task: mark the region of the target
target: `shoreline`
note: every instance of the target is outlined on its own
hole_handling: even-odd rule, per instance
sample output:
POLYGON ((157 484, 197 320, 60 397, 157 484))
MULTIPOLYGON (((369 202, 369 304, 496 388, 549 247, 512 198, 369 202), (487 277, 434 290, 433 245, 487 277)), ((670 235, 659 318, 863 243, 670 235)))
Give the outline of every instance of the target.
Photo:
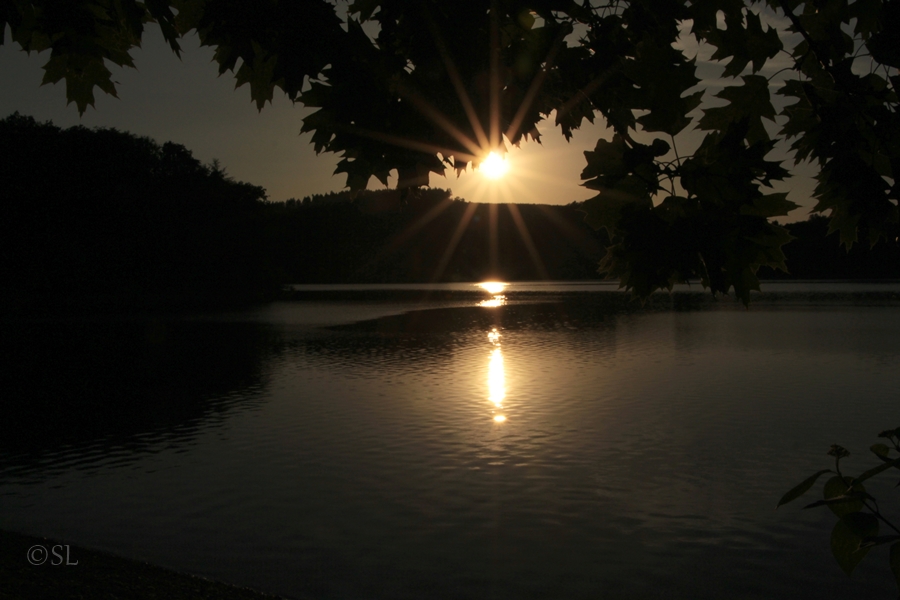
POLYGON ((283 597, 175 571, 148 563, 41 537, 0 530, 0 599, 67 598, 164 600, 287 600, 283 597), (30 564, 28 552, 35 546, 42 546, 49 555, 42 556, 42 550, 37 550, 33 557, 40 565, 30 564))

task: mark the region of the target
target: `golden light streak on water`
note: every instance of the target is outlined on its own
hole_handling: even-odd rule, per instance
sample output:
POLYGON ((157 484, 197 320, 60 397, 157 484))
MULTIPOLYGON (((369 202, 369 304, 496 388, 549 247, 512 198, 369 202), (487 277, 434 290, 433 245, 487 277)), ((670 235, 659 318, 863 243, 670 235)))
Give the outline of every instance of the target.
MULTIPOLYGON (((502 403, 506 395, 505 372, 502 351, 499 345, 499 341, 500 335, 495 328, 488 335, 489 340, 496 346, 491 354, 488 371, 488 383, 489 399, 494 405, 496 409, 502 409, 502 403)), ((505 422, 507 416, 500 414, 495 414, 492 419, 498 423, 505 422)))
POLYGON ((478 303, 478 306, 492 308, 502 306, 506 304, 506 297, 503 295, 494 295, 491 299, 482 301, 478 303))
POLYGON ((489 400, 498 408, 502 407, 502 402, 506 396, 505 375, 502 351, 498 346, 492 351, 489 366, 488 378, 489 400))

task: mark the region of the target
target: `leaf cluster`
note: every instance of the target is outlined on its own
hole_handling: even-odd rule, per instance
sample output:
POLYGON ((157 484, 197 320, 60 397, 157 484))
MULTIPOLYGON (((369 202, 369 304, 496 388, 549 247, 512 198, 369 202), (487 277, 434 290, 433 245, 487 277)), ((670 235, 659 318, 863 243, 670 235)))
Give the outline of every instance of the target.
POLYGON ((220 74, 230 70, 235 72, 238 87, 249 82, 252 96, 259 108, 272 99, 274 88, 280 86, 292 99, 297 97, 307 77, 318 75, 330 60, 329 47, 340 46, 344 32, 333 5, 325 0, 307 0, 301 3, 266 0, 250 3, 225 0, 76 0, 66 2, 50 0, 3 0, 0 4, 0 44, 8 24, 12 34, 11 39, 27 52, 51 50, 42 84, 65 81, 68 102, 74 102, 80 114, 94 104, 94 86, 116 97, 116 87, 106 62, 122 67, 135 67, 130 51, 140 45, 145 25, 156 23, 173 52, 180 54, 180 38, 196 30, 202 45, 214 47, 220 74))
POLYGON ((849 576, 873 547, 889 544, 889 564, 900 589, 900 529, 882 513, 876 499, 867 492, 862 482, 891 469, 900 469, 900 458, 895 455, 900 452, 900 428, 880 432, 879 436, 889 443, 878 443, 871 446, 870 451, 882 462, 855 477, 846 475, 841 471, 840 461, 850 455, 848 450, 834 443, 826 454, 835 458, 835 469, 824 469, 812 475, 784 494, 778 503, 778 507, 793 501, 809 491, 820 477, 828 472, 834 475, 826 481, 823 489, 823 499, 803 506, 807 509, 826 505, 838 519, 832 531, 830 542, 832 553, 841 568, 849 576))
MULTIPOLYGON (((691 4, 676 19, 679 23, 690 21, 695 40, 716 47, 711 59, 726 61, 724 76, 738 78, 743 84, 726 87, 714 95, 728 103, 702 109, 696 127, 709 132, 692 156, 664 161, 668 156, 644 164, 643 173, 654 173, 658 190, 669 188, 669 196, 642 194, 640 202, 623 200, 622 180, 611 186, 593 176, 602 160, 614 167, 625 154, 587 153, 588 166, 582 174, 586 186, 601 192, 587 204, 589 222, 608 228, 613 241, 600 270, 642 298, 655 291, 695 277, 715 293, 733 291, 747 304, 751 290, 758 289, 757 271, 762 265, 786 271, 782 246, 791 239, 785 230, 770 221, 798 207, 784 195, 763 190, 790 173, 765 157, 779 137, 793 140, 794 164, 811 159, 819 162, 816 211, 830 214, 830 232, 837 231, 848 250, 862 232, 871 244, 885 238, 898 220, 896 170, 899 158, 896 77, 888 74, 896 58, 884 40, 896 27, 889 18, 897 11, 895 3, 871 1, 769 2, 767 7, 738 0, 702 0, 691 4), (777 93, 798 100, 777 113, 770 100, 771 80, 757 74, 769 60, 784 52, 790 55, 794 67, 777 93), (780 33, 763 25, 760 15, 764 10, 781 12, 792 25, 785 33, 797 33, 798 44, 790 51, 783 50, 780 33), (782 125, 775 139, 763 120, 782 125), (869 73, 860 72, 866 60, 869 73)), ((641 122, 642 130, 670 132, 641 122)), ((649 114, 665 114, 658 107, 649 114)), ((673 65, 667 72, 680 73, 673 65)))

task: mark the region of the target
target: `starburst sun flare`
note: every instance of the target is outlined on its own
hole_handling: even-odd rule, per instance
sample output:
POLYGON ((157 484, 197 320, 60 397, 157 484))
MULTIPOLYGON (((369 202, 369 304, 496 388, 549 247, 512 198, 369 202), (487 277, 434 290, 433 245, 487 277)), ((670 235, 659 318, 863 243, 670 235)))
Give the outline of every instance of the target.
POLYGON ((499 179, 506 175, 509 170, 509 165, 506 158, 495 152, 491 152, 480 165, 480 169, 483 175, 490 179, 499 179))

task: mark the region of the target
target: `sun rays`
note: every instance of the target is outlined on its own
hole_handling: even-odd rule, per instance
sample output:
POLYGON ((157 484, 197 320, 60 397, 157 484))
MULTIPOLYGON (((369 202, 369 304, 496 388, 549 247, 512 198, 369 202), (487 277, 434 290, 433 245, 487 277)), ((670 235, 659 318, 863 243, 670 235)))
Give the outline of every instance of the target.
MULTIPOLYGON (((488 81, 487 105, 481 104, 486 113, 480 113, 463 80, 445 41, 430 18, 425 19, 441 61, 451 82, 468 124, 455 122, 421 91, 403 86, 397 90, 402 99, 446 135, 453 147, 442 147, 421 139, 408 139, 391 133, 356 130, 357 134, 401 147, 438 156, 450 171, 456 170, 459 187, 454 186, 458 194, 472 203, 509 204, 512 220, 537 274, 546 279, 547 273, 524 219, 514 203, 543 203, 553 199, 538 196, 536 180, 553 181, 558 175, 545 175, 548 153, 543 147, 540 158, 532 157, 533 152, 523 153, 518 144, 530 136, 537 140, 540 134, 535 130, 522 136, 520 131, 558 51, 564 46, 563 37, 558 37, 550 47, 519 105, 512 107, 512 117, 507 119, 501 115, 505 91, 501 75, 500 23, 496 3, 492 3, 490 14, 490 42, 487 77, 488 81)), ((431 277, 432 282, 441 280, 477 209, 474 204, 466 207, 431 277)), ((451 205, 447 202, 436 206, 417 222, 412 224, 396 238, 391 252, 451 205)), ((488 246, 492 268, 498 264, 498 245, 497 206, 492 206, 488 218, 488 246)))
MULTIPOLYGON (((540 204, 549 199, 537 196, 538 183, 553 182, 552 176, 542 174, 539 162, 554 158, 552 149, 538 147, 532 151, 524 151, 520 148, 509 147, 504 156, 504 164, 493 167, 506 170, 499 176, 492 176, 480 170, 468 170, 456 179, 455 189, 459 196, 472 202, 463 213, 431 278, 433 282, 441 281, 444 273, 476 212, 476 203, 488 204, 487 225, 489 263, 493 272, 499 272, 499 212, 501 204, 508 205, 509 215, 526 252, 521 260, 529 261, 540 278, 548 278, 547 271, 527 224, 515 203, 540 204)), ((433 208, 422 221, 429 221, 450 207, 450 201, 433 208)), ((425 223, 416 223, 413 227, 417 230, 425 223)), ((401 235, 405 240, 414 232, 401 235)))

